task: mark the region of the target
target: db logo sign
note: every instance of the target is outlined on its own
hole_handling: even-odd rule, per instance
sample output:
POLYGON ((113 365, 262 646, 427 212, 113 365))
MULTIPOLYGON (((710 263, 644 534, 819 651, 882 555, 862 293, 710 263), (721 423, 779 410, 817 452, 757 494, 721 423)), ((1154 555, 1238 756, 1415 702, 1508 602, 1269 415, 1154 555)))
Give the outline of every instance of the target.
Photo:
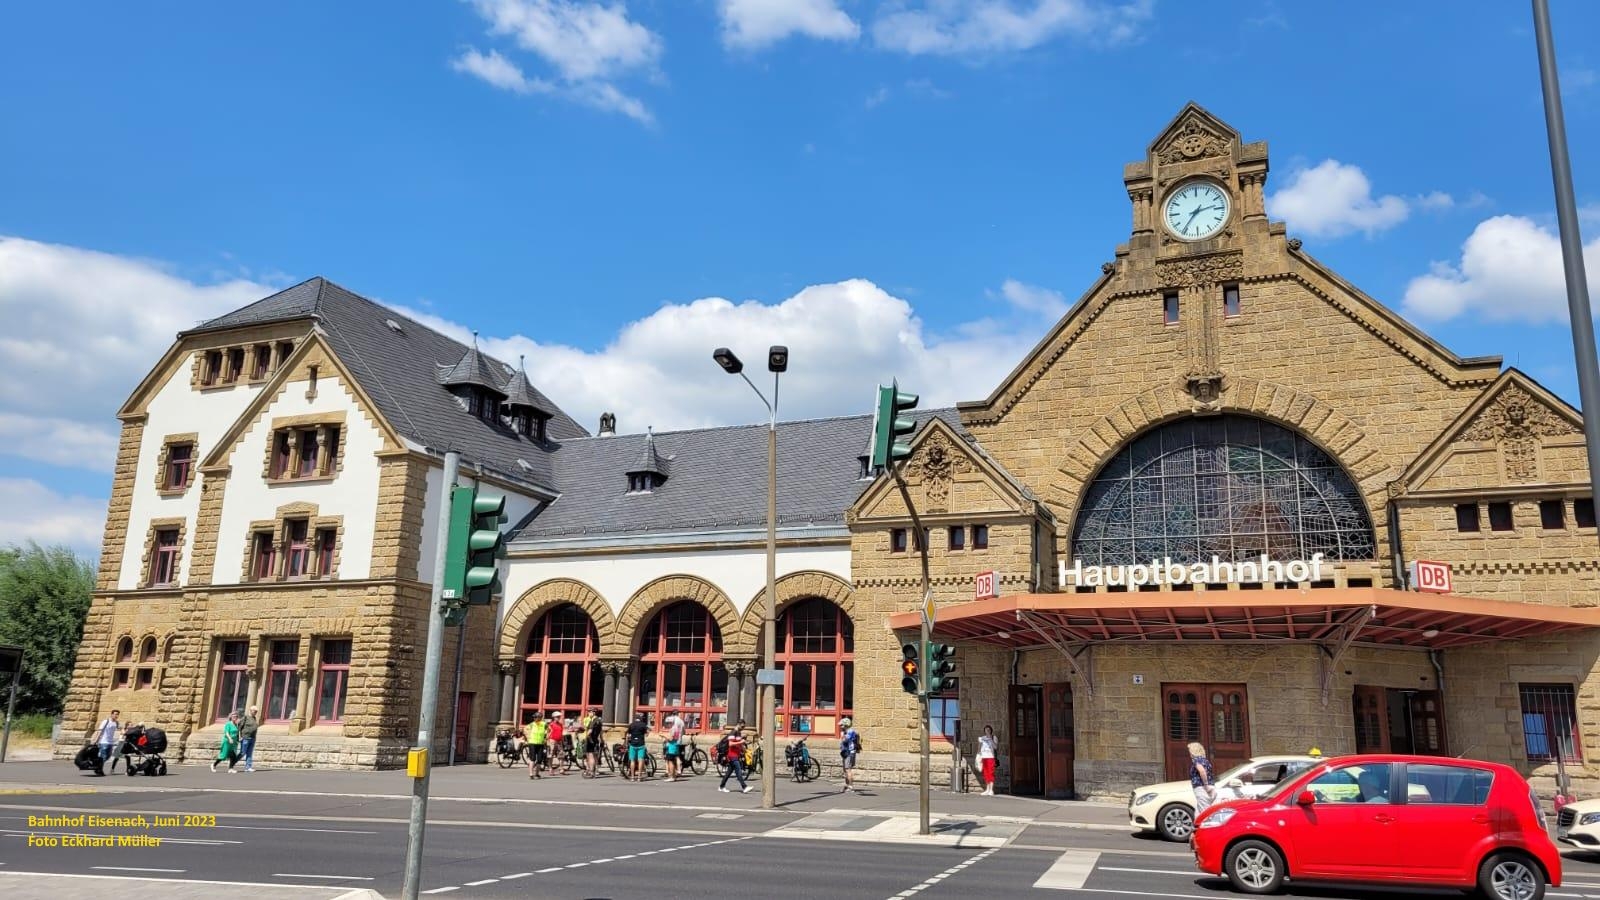
POLYGON ((993 598, 998 596, 997 588, 998 578, 995 571, 986 571, 976 574, 975 579, 975 599, 982 599, 993 598))
POLYGON ((1452 590, 1450 567, 1444 563, 1418 560, 1413 565, 1412 585, 1419 591, 1438 593, 1448 593, 1452 590))

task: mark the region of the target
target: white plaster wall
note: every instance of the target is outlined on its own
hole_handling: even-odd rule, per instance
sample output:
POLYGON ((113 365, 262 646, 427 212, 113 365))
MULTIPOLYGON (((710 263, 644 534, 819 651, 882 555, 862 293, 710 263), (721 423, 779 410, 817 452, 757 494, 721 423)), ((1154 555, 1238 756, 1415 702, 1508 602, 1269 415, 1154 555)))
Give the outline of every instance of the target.
POLYGON ((139 452, 122 564, 118 579, 118 590, 132 590, 143 586, 142 561, 152 519, 182 517, 187 520, 180 562, 180 584, 187 584, 196 533, 195 522, 200 496, 199 462, 214 449, 215 443, 256 396, 262 385, 240 384, 230 388, 198 391, 191 387, 193 354, 188 355, 149 402, 148 415, 139 452), (156 467, 166 434, 198 433, 195 475, 188 489, 181 496, 162 497, 157 490, 159 476, 156 467))
MULTIPOLYGON (((443 475, 443 465, 441 460, 429 468, 426 478, 427 492, 423 516, 419 562, 419 581, 432 584, 439 535, 438 520, 442 498, 441 487, 443 475)), ((494 484, 485 484, 481 492, 489 496, 505 495, 506 499, 505 515, 507 520, 503 530, 511 528, 533 509, 537 502, 534 498, 511 491, 494 484)), ((470 487, 477 482, 468 468, 458 474, 457 485, 470 487)), ((506 570, 501 568, 502 584, 506 579, 506 570)))
POLYGON ((379 465, 375 454, 382 449, 382 435, 346 391, 339 378, 331 373, 319 377, 315 399, 307 401, 308 381, 292 381, 245 433, 234 455, 223 504, 214 577, 215 584, 238 584, 241 579, 250 521, 272 518, 279 506, 296 502, 315 503, 319 516, 343 516, 337 578, 349 580, 367 578, 370 574, 379 487, 379 465), (343 465, 334 480, 302 484, 291 482, 269 485, 263 476, 272 418, 344 411, 343 465))
MULTIPOLYGON (((766 558, 764 549, 740 550, 709 550, 701 552, 648 553, 509 560, 510 570, 507 578, 502 617, 516 599, 528 590, 549 579, 566 578, 585 583, 606 599, 615 614, 640 588, 663 576, 682 575, 699 577, 719 587, 742 614, 751 601, 766 587, 766 558)), ((824 571, 849 582, 850 552, 847 541, 836 547, 779 548, 776 561, 777 577, 801 571, 824 571)))

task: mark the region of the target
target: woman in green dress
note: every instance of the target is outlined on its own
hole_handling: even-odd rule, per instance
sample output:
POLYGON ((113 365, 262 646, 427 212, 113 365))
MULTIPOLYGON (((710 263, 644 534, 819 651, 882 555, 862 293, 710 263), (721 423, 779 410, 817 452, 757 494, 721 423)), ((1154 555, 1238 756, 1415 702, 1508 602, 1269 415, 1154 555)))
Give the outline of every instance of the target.
POLYGON ((228 764, 228 771, 231 775, 235 770, 234 766, 238 762, 241 737, 240 726, 241 714, 235 710, 228 718, 224 726, 222 739, 217 758, 210 764, 211 771, 215 772, 219 763, 226 760, 228 764))

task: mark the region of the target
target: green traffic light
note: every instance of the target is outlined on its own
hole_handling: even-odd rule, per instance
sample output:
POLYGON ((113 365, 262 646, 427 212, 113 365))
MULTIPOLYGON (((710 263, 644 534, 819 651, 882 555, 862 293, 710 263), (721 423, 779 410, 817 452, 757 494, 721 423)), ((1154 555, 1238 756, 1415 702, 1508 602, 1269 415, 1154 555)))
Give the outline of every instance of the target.
POLYGON ((875 466, 885 466, 894 461, 908 457, 911 451, 909 437, 916 429, 915 420, 900 414, 917 406, 919 399, 917 395, 901 392, 895 382, 890 386, 879 386, 875 413, 870 463, 875 466), (898 439, 905 435, 905 440, 898 439))

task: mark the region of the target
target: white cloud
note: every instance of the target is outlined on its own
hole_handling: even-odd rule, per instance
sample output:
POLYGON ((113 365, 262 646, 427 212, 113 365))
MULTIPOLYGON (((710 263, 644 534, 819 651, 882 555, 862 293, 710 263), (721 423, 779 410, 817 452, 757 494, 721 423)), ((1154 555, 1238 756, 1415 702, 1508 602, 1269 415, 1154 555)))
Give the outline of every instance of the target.
POLYGON ((1415 198, 1415 203, 1418 208, 1429 211, 1442 211, 1451 209, 1456 206, 1456 201, 1450 194, 1439 191, 1433 191, 1415 198))
POLYGON ((103 499, 60 494, 31 479, 0 477, 0 546, 19 545, 31 540, 42 545, 66 544, 83 556, 98 557, 105 523, 106 505, 103 499))
POLYGON ((519 64, 492 49, 487 52, 468 47, 450 63, 456 71, 472 75, 497 88, 523 94, 553 94, 605 111, 618 112, 648 125, 654 120, 644 102, 623 92, 614 82, 623 76, 654 73, 662 51, 662 41, 656 33, 629 18, 625 4, 586 2, 579 0, 472 0, 472 5, 489 26, 490 35, 509 38, 521 49, 530 53, 554 71, 555 79, 527 75, 519 64))
MULTIPOLYGON (((1409 315, 1426 320, 1445 320, 1467 314, 1487 321, 1566 322, 1568 315, 1562 262, 1558 234, 1526 217, 1502 215, 1481 222, 1463 244, 1460 260, 1455 263, 1435 262, 1430 273, 1411 280, 1404 293, 1403 310, 1409 315)), ((1600 238, 1586 245, 1584 254, 1592 299, 1600 297, 1600 238)))
POLYGON ((1302 169, 1292 173, 1285 188, 1267 197, 1268 214, 1284 219, 1293 230, 1315 237, 1335 237, 1359 231, 1371 235, 1397 225, 1408 217, 1410 210, 1408 202, 1400 196, 1390 195, 1373 198, 1369 179, 1359 167, 1328 159, 1309 169, 1302 169))
POLYGON ((0 381, 0 453, 97 471, 108 471, 114 459, 118 426, 113 414, 181 330, 271 293, 273 288, 240 278, 204 286, 173 274, 158 263, 0 235, 0 341, 0 369, 9 375, 0 381))
POLYGON ((1000 297, 1018 310, 1033 313, 1050 320, 1058 319, 1065 314, 1069 306, 1063 295, 1057 291, 1025 284, 1014 279, 1008 279, 1001 284, 1000 297))
POLYGON ((863 106, 867 109, 873 109, 887 101, 891 95, 891 90, 887 85, 879 87, 865 98, 863 106))
POLYGON ((859 25, 832 0, 718 0, 723 43, 730 48, 753 49, 767 46, 794 35, 827 40, 854 41, 860 34, 859 25))
POLYGON ((1028 50, 1066 36, 1119 44, 1136 38, 1153 13, 1152 0, 1132 0, 1120 4, 1103 0, 897 0, 886 4, 871 26, 875 44, 882 48, 914 55, 926 54, 977 57, 1028 50))
MULTIPOLYGON (((525 354, 530 378, 549 396, 592 430, 602 411, 616 412, 621 430, 673 429, 759 421, 763 410, 745 386, 728 377, 710 359, 716 346, 729 346, 746 361, 758 385, 766 347, 782 343, 791 349, 791 366, 783 381, 780 414, 786 419, 868 412, 871 385, 897 378, 912 391, 922 392, 924 407, 984 398, 1040 337, 1036 318, 1004 324, 986 319, 959 327, 949 336, 929 333, 909 303, 865 279, 810 286, 777 303, 710 298, 665 305, 649 316, 624 326, 610 343, 596 351, 539 342, 522 334, 478 338, 483 348, 506 361, 525 354)), ((406 313, 461 340, 471 338, 468 328, 432 314, 406 309, 406 313)), ((1020 296, 1032 301, 1052 293, 1019 285, 1020 296)))

